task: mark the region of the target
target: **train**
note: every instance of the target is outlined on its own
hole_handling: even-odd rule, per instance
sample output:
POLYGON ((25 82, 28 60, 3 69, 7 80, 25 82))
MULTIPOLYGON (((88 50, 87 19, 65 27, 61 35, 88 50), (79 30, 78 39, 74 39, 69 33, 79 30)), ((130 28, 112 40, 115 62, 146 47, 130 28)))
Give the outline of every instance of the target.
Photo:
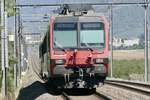
POLYGON ((84 15, 76 16, 59 15, 57 16, 53 16, 50 18, 48 30, 44 36, 43 40, 40 45, 39 50, 40 59, 41 67, 41 71, 40 73, 43 79, 47 80, 51 83, 52 83, 58 88, 79 88, 96 89, 100 84, 104 84, 104 82, 108 74, 109 60, 108 58, 109 54, 109 24, 105 16, 84 15))

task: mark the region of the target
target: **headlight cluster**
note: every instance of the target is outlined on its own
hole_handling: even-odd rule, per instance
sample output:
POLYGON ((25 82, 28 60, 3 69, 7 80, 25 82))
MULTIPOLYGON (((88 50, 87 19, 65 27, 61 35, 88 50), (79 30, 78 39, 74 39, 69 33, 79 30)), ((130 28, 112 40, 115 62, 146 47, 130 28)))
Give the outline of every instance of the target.
POLYGON ((65 64, 65 60, 63 59, 56 59, 55 62, 56 65, 61 65, 65 64))
POLYGON ((103 64, 101 63, 105 64, 108 64, 109 62, 108 58, 95 58, 94 61, 95 64, 103 64))

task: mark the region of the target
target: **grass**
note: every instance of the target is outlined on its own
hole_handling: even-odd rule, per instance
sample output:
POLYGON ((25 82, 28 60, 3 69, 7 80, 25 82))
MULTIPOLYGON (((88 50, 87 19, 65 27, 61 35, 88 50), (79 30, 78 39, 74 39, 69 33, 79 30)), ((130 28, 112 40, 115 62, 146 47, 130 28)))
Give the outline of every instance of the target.
MULTIPOLYGON (((140 80, 144 72, 144 59, 133 59, 131 60, 114 60, 113 63, 113 76, 116 78, 131 79, 133 79, 133 77, 131 76, 136 75, 138 76, 141 75, 140 80)), ((137 80, 139 80, 138 78, 137 80)))
MULTIPOLYGON (((114 50, 113 55, 113 76, 116 78, 120 78, 134 80, 142 80, 140 81, 144 80, 144 50, 142 49, 138 49, 140 50, 114 50)), ((149 73, 150 71, 150 49, 149 51, 149 73)))

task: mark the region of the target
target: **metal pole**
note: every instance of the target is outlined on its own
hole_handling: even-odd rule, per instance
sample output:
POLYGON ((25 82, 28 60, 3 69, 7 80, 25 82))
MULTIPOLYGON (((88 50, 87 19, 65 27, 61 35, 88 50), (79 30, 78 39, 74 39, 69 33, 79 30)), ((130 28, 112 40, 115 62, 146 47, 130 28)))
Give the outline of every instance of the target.
POLYGON ((110 61, 111 59, 110 64, 110 69, 111 77, 113 77, 113 6, 111 4, 110 10, 111 8, 110 13, 110 18, 111 16, 110 21, 110 27, 111 25, 110 30, 110 61))
POLYGON ((24 65, 23 62, 24 55, 23 48, 23 42, 22 29, 22 25, 21 16, 20 18, 20 36, 19 34, 20 38, 20 63, 21 67, 19 68, 21 69, 20 72, 21 70, 20 74, 20 76, 23 70, 24 65))
POLYGON ((21 62, 22 62, 21 67, 21 73, 22 73, 24 66, 24 52, 23 48, 24 48, 23 35, 22 36, 23 31, 22 18, 21 21, 21 33, 20 31, 21 35, 21 53, 22 57, 21 62))
POLYGON ((7 16, 7 12, 5 10, 5 42, 4 40, 5 44, 5 48, 4 46, 5 50, 5 66, 7 69, 9 65, 8 64, 8 27, 7 23, 8 21, 7 16))
POLYGON ((24 51, 25 55, 25 59, 26 57, 25 62, 25 66, 26 66, 25 70, 27 70, 28 65, 27 67, 28 60, 26 59, 28 58, 27 51, 27 46, 25 41, 24 39, 25 44, 24 42, 25 47, 24 45, 25 49, 24 47, 25 51, 24 49, 25 53, 24 51))
POLYGON ((145 12, 144 25, 144 31, 145 37, 145 41, 144 54, 145 66, 144 64, 145 68, 145 72, 144 79, 145 77, 145 82, 148 82, 148 25, 146 24, 148 24, 147 20, 148 22, 147 17, 148 4, 148 0, 145 0, 145 6, 144 4, 145 12))
POLYGON ((17 8, 18 12, 18 26, 19 24, 18 31, 18 78, 20 81, 21 77, 21 39, 20 41, 21 33, 21 25, 20 14, 20 10, 21 9, 17 8))
POLYGON ((5 25, 4 36, 4 50, 3 48, 4 52, 4 73, 3 71, 4 75, 3 73, 4 77, 3 76, 4 80, 3 78, 3 84, 5 89, 5 93, 7 96, 7 75, 8 61, 8 36, 7 27, 8 29, 7 24, 7 12, 6 11, 4 12, 5 16, 4 19, 5 17, 4 22, 5 20, 5 24, 4 27, 5 25))
POLYGON ((5 54, 6 56, 5 50, 5 46, 6 48, 5 43, 5 37, 6 39, 5 32, 5 1, 3 0, 1 0, 1 27, 2 25, 1 34, 1 56, 2 70, 3 75, 2 84, 2 93, 4 97, 5 98, 6 98, 7 92, 7 87, 6 82, 7 84, 6 79, 6 58, 5 54))
POLYGON ((3 45, 4 43, 3 39, 4 41, 4 0, 1 0, 1 62, 2 66, 1 66, 3 71, 4 67, 4 51, 3 48, 4 50, 4 45, 3 45))
MULTIPOLYGON (((150 51, 149 53, 150 47, 149 48, 150 44, 149 46, 150 36, 149 29, 148 25, 149 27, 148 22, 148 13, 147 15, 147 36, 148 34, 147 38, 148 36, 147 41, 147 53, 148 59, 147 60, 148 72, 147 70, 148 77, 147 75, 149 83, 150 81, 150 76, 149 78, 150 74, 150 55, 149 57, 150 53, 149 55, 150 51)), ((147 6, 148 4, 147 11, 148 12, 149 12, 149 2, 150 4, 149 0, 147 0, 147 6)))
MULTIPOLYGON (((17 47, 17 14, 16 16, 17 11, 15 7, 15 27, 14 40, 14 58, 17 58, 17 49, 16 51, 17 47)), ((14 67, 14 91, 16 91, 17 83, 17 64, 15 62, 14 67)))
POLYGON ((22 73, 24 65, 23 60, 24 56, 23 49, 23 43, 21 43, 21 73, 22 73))

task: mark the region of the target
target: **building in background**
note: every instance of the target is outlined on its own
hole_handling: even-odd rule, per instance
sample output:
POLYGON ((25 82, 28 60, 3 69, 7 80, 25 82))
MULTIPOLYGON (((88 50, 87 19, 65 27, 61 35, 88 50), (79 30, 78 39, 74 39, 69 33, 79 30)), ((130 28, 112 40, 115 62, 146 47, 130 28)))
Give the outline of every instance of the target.
POLYGON ((139 38, 125 39, 127 38, 114 37, 113 40, 113 45, 114 49, 123 49, 128 48, 126 49, 133 48, 133 46, 136 50, 136 46, 138 49, 140 45, 140 39, 139 38))
POLYGON ((123 46, 126 47, 137 45, 139 45, 140 41, 140 39, 138 38, 134 38, 136 39, 126 39, 122 41, 124 41, 123 46))

